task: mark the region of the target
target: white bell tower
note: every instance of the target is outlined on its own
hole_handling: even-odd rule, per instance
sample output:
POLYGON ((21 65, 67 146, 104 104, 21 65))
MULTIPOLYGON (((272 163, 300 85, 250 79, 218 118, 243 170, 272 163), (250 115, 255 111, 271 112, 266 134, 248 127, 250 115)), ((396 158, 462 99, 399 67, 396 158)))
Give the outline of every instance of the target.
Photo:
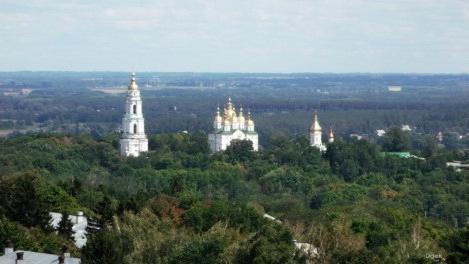
POLYGON ((126 100, 125 113, 122 119, 122 133, 120 141, 120 150, 121 156, 129 157, 128 156, 138 157, 141 152, 148 152, 148 140, 145 133, 143 112, 142 111, 142 102, 139 89, 136 82, 135 73, 132 73, 131 82, 128 88, 126 100))

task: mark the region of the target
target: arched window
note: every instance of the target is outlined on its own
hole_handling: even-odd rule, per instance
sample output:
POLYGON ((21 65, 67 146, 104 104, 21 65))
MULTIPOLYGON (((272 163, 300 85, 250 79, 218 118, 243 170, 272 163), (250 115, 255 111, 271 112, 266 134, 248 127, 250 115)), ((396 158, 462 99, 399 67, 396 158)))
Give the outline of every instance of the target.
POLYGON ((137 124, 134 124, 133 130, 135 135, 137 132, 137 124))
POLYGON ((135 105, 133 105, 133 114, 137 114, 137 106, 135 105))

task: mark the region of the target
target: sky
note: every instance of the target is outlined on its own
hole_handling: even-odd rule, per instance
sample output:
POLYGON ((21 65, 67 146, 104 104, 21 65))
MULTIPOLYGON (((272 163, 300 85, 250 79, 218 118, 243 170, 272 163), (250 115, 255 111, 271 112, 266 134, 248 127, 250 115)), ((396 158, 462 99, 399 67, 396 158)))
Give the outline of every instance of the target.
POLYGON ((254 0, 77 0, 0 0, 0 71, 34 70, 92 71, 225 72, 321 72, 344 73, 356 72, 383 73, 469 73, 469 0, 254 0))

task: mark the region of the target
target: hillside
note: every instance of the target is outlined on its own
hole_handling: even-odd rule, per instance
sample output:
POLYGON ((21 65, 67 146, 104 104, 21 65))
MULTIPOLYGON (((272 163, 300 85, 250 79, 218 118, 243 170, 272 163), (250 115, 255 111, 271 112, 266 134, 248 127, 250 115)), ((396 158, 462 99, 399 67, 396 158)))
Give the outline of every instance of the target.
POLYGON ((380 155, 387 148, 391 138, 379 145, 360 140, 345 141, 336 140, 323 155, 316 149, 309 147, 307 139, 301 137, 292 139, 279 136, 269 137, 269 148, 257 153, 251 151, 249 142, 234 143, 225 153, 209 155, 206 134, 162 134, 150 137, 150 153, 138 158, 121 159, 117 150, 118 135, 111 134, 101 137, 35 134, 0 140, 0 245, 10 238, 20 248, 58 253, 64 243, 73 249, 72 254, 82 257, 83 263, 304 263, 307 257, 295 249, 293 240, 312 244, 318 248, 319 257, 308 260, 314 263, 435 263, 440 256, 450 263, 463 263, 467 261, 467 220, 469 209, 469 175, 467 171, 457 172, 444 166, 447 160, 468 159, 467 154, 432 148, 430 144, 410 150, 415 154, 423 156, 426 160, 380 155), (92 235, 83 251, 75 250, 68 235, 54 233, 47 226, 47 213, 53 211, 73 214, 79 209, 102 225, 101 231, 92 235), (262 217, 265 212, 281 220, 280 224, 262 217))

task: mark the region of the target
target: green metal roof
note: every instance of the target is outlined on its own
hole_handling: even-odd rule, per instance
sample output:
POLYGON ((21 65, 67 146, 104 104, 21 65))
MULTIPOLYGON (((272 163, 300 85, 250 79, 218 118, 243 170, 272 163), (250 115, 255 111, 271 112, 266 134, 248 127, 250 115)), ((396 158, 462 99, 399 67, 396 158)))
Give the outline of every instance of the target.
POLYGON ((411 156, 410 152, 382 152, 382 155, 385 156, 396 156, 402 158, 410 158, 411 156))

